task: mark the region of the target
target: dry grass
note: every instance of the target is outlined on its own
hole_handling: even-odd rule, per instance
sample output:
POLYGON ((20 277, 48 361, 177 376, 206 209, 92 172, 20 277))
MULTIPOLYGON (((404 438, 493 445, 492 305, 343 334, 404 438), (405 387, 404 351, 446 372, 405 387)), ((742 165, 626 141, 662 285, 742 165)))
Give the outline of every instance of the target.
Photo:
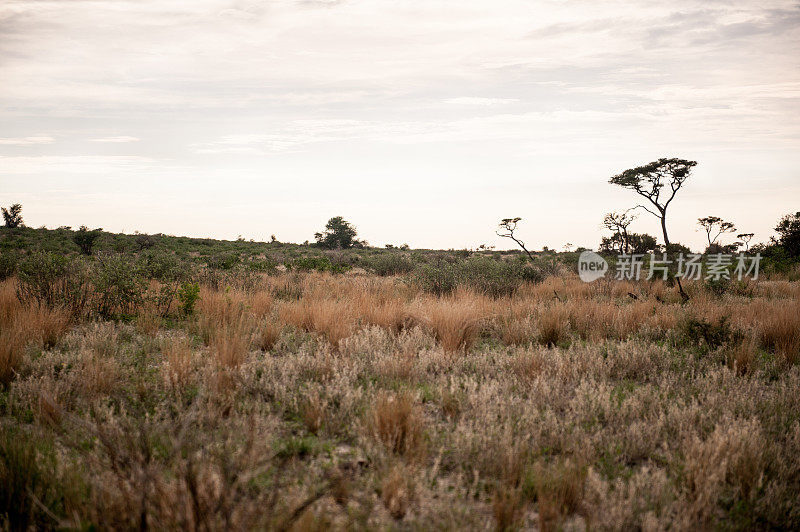
MULTIPOLYGON (((572 274, 522 286, 513 296, 490 299, 465 290, 435 298, 397 279, 351 274, 284 274, 233 284, 231 290, 204 286, 194 316, 171 316, 155 326, 146 306, 133 322, 71 323, 66 314, 18 303, 11 280, 0 285, 0 434, 0 458, 0 472, 12 472, 15 493, 36 493, 53 517, 29 500, 39 528, 166 529, 589 529, 614 530, 800 528, 800 505, 797 498, 800 458, 800 367, 797 354, 800 283, 767 280, 722 295, 709 295, 700 283, 687 285, 694 297, 686 304, 664 283, 582 283, 572 274), (686 327, 688 314, 719 333, 720 343, 698 341, 686 327), (8 440, 32 446, 26 463, 15 462, 8 440)), ((0 522, 19 507, 0 507, 0 522)))
POLYGON ((185 389, 189 382, 194 368, 194 353, 189 339, 181 336, 167 338, 164 340, 162 350, 164 358, 164 362, 162 366, 162 374, 166 384, 171 390, 178 391, 185 389))
POLYGON ((415 497, 415 487, 412 476, 405 466, 398 464, 393 467, 381 483, 381 499, 385 507, 394 519, 399 520, 405 516, 409 508, 415 497))
POLYGON ((488 316, 486 301, 476 295, 460 292, 453 296, 440 299, 427 299, 421 300, 417 303, 416 318, 433 332, 434 336, 440 343, 445 353, 453 353, 459 351, 469 351, 478 339, 484 319, 488 316))
POLYGON ((389 450, 410 460, 420 459, 424 456, 426 447, 423 414, 416 398, 408 390, 396 393, 382 393, 377 396, 368 420, 368 426, 374 437, 386 446, 389 450))

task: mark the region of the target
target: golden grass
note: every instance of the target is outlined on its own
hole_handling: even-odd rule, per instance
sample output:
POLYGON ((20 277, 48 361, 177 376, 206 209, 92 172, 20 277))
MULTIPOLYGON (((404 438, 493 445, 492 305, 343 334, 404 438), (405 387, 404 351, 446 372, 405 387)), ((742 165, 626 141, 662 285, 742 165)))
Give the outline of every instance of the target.
POLYGON ((22 304, 17 300, 13 281, 8 280, 0 284, 0 385, 8 384, 24 360, 26 346, 33 345, 41 349, 49 349, 56 345, 71 327, 71 316, 67 309, 46 307, 35 302, 22 304))
POLYGON ((397 463, 389 472, 382 482, 380 492, 382 501, 385 507, 394 519, 399 520, 405 516, 411 503, 415 497, 415 487, 410 474, 404 466, 397 463))
POLYGON ((68 514, 53 506, 62 527, 150 528, 353 529, 664 529, 746 528, 754 523, 787 530, 800 527, 796 490, 800 443, 798 343, 800 283, 764 281, 720 296, 707 294, 701 284, 686 283, 694 298, 686 304, 664 283, 582 283, 572 275, 524 285, 512 296, 492 300, 464 289, 446 297, 433 297, 395 279, 353 274, 276 275, 238 289, 218 290, 203 285, 195 315, 148 325, 151 314, 145 307, 133 325, 124 322, 72 324, 64 313, 18 303, 12 281, 0 284, 0 378, 4 380, 4 424, 59 451, 48 458, 57 464, 56 485, 67 485, 58 471, 80 467, 85 494, 68 514), (692 340, 683 326, 687 314, 714 324, 729 315, 732 332, 712 348, 692 340))
POLYGON ((368 419, 368 427, 374 437, 391 451, 410 460, 419 460, 425 455, 426 445, 424 431, 424 416, 416 398, 410 391, 402 391, 397 393, 380 393, 376 398, 368 419))
POLYGON ((438 299, 427 298, 418 300, 415 312, 415 318, 430 329, 435 337, 440 343, 445 353, 454 353, 458 351, 468 351, 474 345, 478 338, 485 319, 488 315, 487 303, 485 299, 477 295, 465 292, 459 292, 451 296, 438 299))

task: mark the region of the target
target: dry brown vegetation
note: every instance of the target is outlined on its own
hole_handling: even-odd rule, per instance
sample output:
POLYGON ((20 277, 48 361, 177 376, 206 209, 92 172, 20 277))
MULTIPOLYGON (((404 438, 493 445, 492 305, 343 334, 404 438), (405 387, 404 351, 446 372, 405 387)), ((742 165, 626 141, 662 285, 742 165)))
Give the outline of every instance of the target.
POLYGON ((191 529, 612 529, 799 528, 800 517, 800 283, 761 280, 740 293, 713 295, 700 284, 685 287, 693 298, 686 304, 664 283, 599 282, 586 285, 568 274, 521 286, 512 296, 493 298, 463 288, 441 298, 426 294, 402 278, 310 273, 265 276, 247 289, 203 285, 194 315, 159 317, 145 307, 131 322, 79 322, 66 310, 17 301, 14 278, 0 284, 0 499, 2 528, 191 529))

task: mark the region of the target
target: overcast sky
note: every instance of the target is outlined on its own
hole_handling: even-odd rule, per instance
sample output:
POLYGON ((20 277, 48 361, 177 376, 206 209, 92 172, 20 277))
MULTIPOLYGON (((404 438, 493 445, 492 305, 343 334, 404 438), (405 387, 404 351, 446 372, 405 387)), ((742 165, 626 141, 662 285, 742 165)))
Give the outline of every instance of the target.
MULTIPOLYGON (((265 240, 272 234, 285 241, 310 240, 331 216, 342 215, 373 245, 409 243, 413 247, 461 248, 487 244, 510 247, 493 233, 499 218, 522 216, 520 233, 531 247, 598 246, 603 213, 637 204, 635 193, 607 184, 610 175, 661 157, 689 158, 700 163, 670 209, 671 238, 699 248, 705 235, 695 230, 698 216, 718 215, 766 241, 780 216, 800 210, 800 9, 795 1, 714 2, 709 0, 645 1, 423 1, 3 0, 0 4, 0 204, 21 203, 27 225, 102 227, 106 230, 265 240)), ((643 212, 633 230, 659 234, 654 218, 643 212)))

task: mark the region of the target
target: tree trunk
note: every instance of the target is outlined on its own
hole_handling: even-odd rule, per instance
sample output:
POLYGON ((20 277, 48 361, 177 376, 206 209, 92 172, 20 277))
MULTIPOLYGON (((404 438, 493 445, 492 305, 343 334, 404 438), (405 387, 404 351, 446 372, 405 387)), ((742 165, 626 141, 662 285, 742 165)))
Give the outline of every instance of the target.
MULTIPOLYGON (((667 232, 666 225, 666 209, 661 211, 661 224, 663 236, 665 244, 665 252, 667 252, 669 258, 669 250, 670 244, 667 232)), ((682 287, 681 281, 679 276, 676 276, 675 278, 678 284, 680 294, 684 302, 689 300, 689 296, 685 292, 682 287)))

